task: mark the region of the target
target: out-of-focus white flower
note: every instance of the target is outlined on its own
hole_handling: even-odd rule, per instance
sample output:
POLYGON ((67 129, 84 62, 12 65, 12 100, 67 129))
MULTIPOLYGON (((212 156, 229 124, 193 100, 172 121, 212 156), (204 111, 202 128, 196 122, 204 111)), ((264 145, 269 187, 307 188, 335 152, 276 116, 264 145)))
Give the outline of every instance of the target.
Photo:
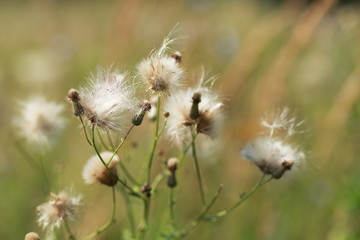
POLYGON ((137 103, 134 97, 135 88, 133 84, 129 84, 126 80, 126 74, 120 74, 117 70, 107 69, 98 69, 98 70, 95 76, 91 76, 89 80, 89 87, 80 89, 80 103, 86 116, 91 123, 96 125, 105 130, 122 130, 123 126, 131 123, 131 118, 135 110, 137 103))
POLYGON ((162 46, 158 50, 151 53, 149 57, 146 58, 139 63, 137 67, 138 72, 140 76, 143 80, 149 87, 148 87, 152 92, 156 92, 163 93, 169 95, 181 87, 183 78, 184 72, 180 66, 179 55, 181 60, 181 55, 177 54, 172 56, 167 55, 166 52, 169 48, 169 45, 173 43, 175 40, 170 38, 171 32, 163 41, 162 46))
POLYGON ((38 217, 38 223, 43 229, 47 229, 51 231, 55 228, 59 228, 61 224, 64 220, 73 220, 78 211, 78 208, 81 204, 82 196, 70 197, 67 193, 63 191, 58 194, 50 193, 50 197, 49 201, 42 204, 37 207, 38 217))
POLYGON ((177 142, 182 142, 191 140, 191 134, 189 126, 194 125, 197 133, 205 134, 211 138, 215 138, 218 130, 222 123, 224 118, 223 109, 223 105, 218 94, 212 91, 210 88, 202 87, 202 79, 198 87, 179 91, 169 97, 164 107, 164 111, 170 113, 170 117, 168 118, 167 129, 167 133, 171 138, 177 142), (201 100, 198 104, 198 110, 196 119, 191 119, 190 114, 194 100, 194 95, 200 96, 201 100))
MULTIPOLYGON (((119 159, 117 155, 114 156, 112 160, 107 167, 112 171, 112 175, 106 168, 99 158, 98 155, 93 155, 88 161, 85 165, 83 169, 82 175, 85 182, 85 183, 90 184, 97 182, 101 184, 104 184, 108 186, 112 186, 116 185, 118 179, 117 178, 117 169, 116 167, 119 161, 119 159)), ((102 152, 100 154, 105 162, 106 163, 108 163, 113 154, 112 152, 102 152)))
POLYGON ((298 131, 296 129, 304 122, 302 121, 298 122, 296 121, 296 117, 290 115, 288 107, 283 109, 284 110, 278 111, 270 115, 269 114, 261 120, 261 125, 265 127, 269 130, 269 135, 272 136, 277 130, 281 133, 285 134, 286 137, 290 137, 298 131))
POLYGON ((63 110, 63 106, 57 103, 46 100, 43 96, 36 96, 26 101, 20 102, 20 114, 14 120, 14 125, 19 129, 19 134, 26 138, 28 142, 41 144, 48 143, 53 143, 61 130, 62 130, 65 124, 65 119, 61 115, 63 110))
POLYGON ((305 156, 304 153, 278 139, 269 137, 260 137, 251 142, 246 144, 244 148, 241 150, 241 154, 247 159, 256 165, 263 173, 268 174, 277 179, 281 177, 286 171, 298 166, 303 160, 305 156))

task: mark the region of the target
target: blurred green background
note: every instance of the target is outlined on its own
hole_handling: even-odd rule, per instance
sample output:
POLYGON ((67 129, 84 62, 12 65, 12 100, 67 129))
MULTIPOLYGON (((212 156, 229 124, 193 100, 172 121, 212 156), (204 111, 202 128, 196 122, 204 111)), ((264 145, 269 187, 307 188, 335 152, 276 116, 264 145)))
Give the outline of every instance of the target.
MULTIPOLYGON (((210 148, 202 147, 200 158, 207 191, 210 197, 220 184, 224 184, 223 192, 212 211, 220 210, 237 200, 240 192, 248 190, 259 178, 260 172, 240 156, 239 150, 245 142, 257 136, 259 117, 265 112, 280 106, 287 106, 295 110, 300 119, 305 119, 304 132, 297 140, 307 154, 307 161, 301 170, 279 181, 272 181, 228 217, 217 222, 202 224, 186 239, 360 239, 360 100, 360 7, 358 1, 254 1, 250 0, 232 1, 201 0, 165 1, 85 1, 0 1, 0 8, 0 190, 0 239, 22 239, 27 232, 34 231, 45 234, 36 224, 36 206, 48 199, 42 178, 17 152, 13 144, 16 134, 12 127, 12 120, 18 112, 17 101, 39 94, 66 105, 67 127, 57 145, 45 153, 48 167, 53 169, 53 191, 57 192, 70 186, 84 195, 84 205, 77 220, 72 225, 80 239, 106 221, 110 213, 110 190, 102 186, 84 184, 81 175, 83 165, 93 152, 86 142, 65 98, 68 89, 84 84, 86 77, 99 66, 106 67, 113 64, 134 74, 136 64, 154 48, 160 45, 163 38, 179 22, 179 30, 176 36, 183 37, 173 48, 182 51, 188 82, 193 81, 203 65, 208 72, 220 75, 215 85, 225 96, 227 119, 220 138, 210 148)), ((180 178, 176 196, 176 219, 180 226, 197 216, 201 208, 191 157, 179 172, 180 178)), ((120 155, 135 174, 139 173, 150 147, 153 124, 148 121, 132 133, 124 151, 120 155), (137 148, 132 148, 130 142, 138 142, 137 148)), ((149 239, 153 239, 155 232, 166 229, 168 217, 167 187, 162 185, 153 206, 149 239)), ((122 239, 121 234, 129 228, 123 203, 118 200, 118 223, 98 239, 122 239)), ((170 146, 164 137, 159 147, 165 154, 155 159, 154 174, 161 170, 163 161, 177 153, 175 146, 170 146)), ((141 202, 135 202, 136 218, 141 214, 141 202)))

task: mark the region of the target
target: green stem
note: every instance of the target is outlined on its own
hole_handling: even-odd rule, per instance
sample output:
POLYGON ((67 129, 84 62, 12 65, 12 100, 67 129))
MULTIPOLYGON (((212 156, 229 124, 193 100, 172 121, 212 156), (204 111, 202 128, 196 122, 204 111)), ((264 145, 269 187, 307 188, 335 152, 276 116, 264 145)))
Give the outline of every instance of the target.
POLYGON ((106 164, 108 166, 112 160, 113 158, 117 153, 122 146, 128 136, 133 128, 134 128, 135 125, 132 125, 122 140, 118 146, 113 153, 113 154, 109 160, 106 164))
POLYGON ((131 182, 135 185, 139 187, 142 184, 139 184, 135 178, 134 178, 126 167, 124 163, 121 161, 120 160, 119 165, 123 172, 129 180, 131 182))
POLYGON ((81 116, 79 116, 79 120, 81 121, 82 127, 87 141, 90 146, 93 146, 88 136, 87 131, 85 125, 81 116))
POLYGON ((106 150, 111 151, 113 150, 109 147, 107 145, 103 139, 101 134, 98 128, 97 130, 98 137, 100 140, 101 144, 106 150))
POLYGON ((170 188, 170 192, 169 205, 170 221, 172 228, 175 229, 175 220, 174 207, 175 203, 174 198, 174 189, 172 188, 170 188))
POLYGON ((260 180, 251 188, 249 192, 245 193, 240 199, 240 200, 233 205, 226 209, 209 216, 205 217, 208 219, 213 219, 217 220, 218 218, 226 216, 234 210, 245 201, 252 195, 256 192, 257 189, 265 184, 271 180, 272 178, 265 180, 265 174, 263 174, 260 180))
POLYGON ((68 238, 71 240, 76 240, 75 235, 73 234, 67 221, 67 219, 64 219, 64 224, 66 229, 67 235, 68 233, 68 238))
POLYGON ((136 192, 130 187, 120 178, 109 169, 108 165, 103 159, 96 145, 95 138, 95 123, 92 127, 92 145, 96 153, 101 161, 105 167, 109 172, 112 176, 116 177, 122 186, 126 188, 131 194, 137 197, 142 198, 142 196, 138 193, 136 192))
POLYGON ((197 157, 196 148, 195 140, 196 138, 196 134, 193 134, 193 132, 191 128, 192 140, 191 144, 192 146, 192 154, 194 161, 196 171, 197 179, 199 186, 201 200, 203 205, 207 204, 206 203, 204 190, 203 186, 202 181, 200 170, 199 162, 197 157))
POLYGON ((107 130, 107 135, 109 143, 112 149, 113 152, 115 148, 115 145, 109 132, 107 130))
POLYGON ((123 188, 119 187, 119 189, 121 193, 123 198, 126 205, 126 210, 127 216, 129 220, 132 237, 133 239, 136 235, 135 219, 134 217, 133 208, 132 208, 130 200, 126 192, 123 188))
POLYGON ((84 240, 91 240, 95 238, 112 226, 116 221, 115 217, 116 209, 116 199, 115 188, 113 185, 112 190, 112 211, 111 216, 108 222, 102 226, 94 232, 88 235, 84 240))
POLYGON ((180 230, 179 238, 182 238, 188 235, 190 231, 194 229, 197 225, 198 226, 203 219, 207 213, 211 208, 218 198, 221 192, 223 186, 221 185, 220 185, 217 191, 212 199, 203 209, 198 217, 184 228, 181 232, 180 230))
POLYGON ((143 206, 144 204, 143 211, 143 215, 142 222, 139 229, 140 229, 139 236, 138 234, 139 238, 137 239, 142 240, 144 240, 146 235, 146 233, 148 229, 148 225, 150 202, 150 198, 146 198, 144 199, 143 200, 143 206))
POLYGON ((147 184, 150 184, 151 173, 151 169, 154 155, 156 148, 159 136, 158 136, 160 117, 160 100, 161 98, 159 94, 157 97, 156 122, 154 137, 153 143, 149 159, 148 163, 147 172, 147 184))

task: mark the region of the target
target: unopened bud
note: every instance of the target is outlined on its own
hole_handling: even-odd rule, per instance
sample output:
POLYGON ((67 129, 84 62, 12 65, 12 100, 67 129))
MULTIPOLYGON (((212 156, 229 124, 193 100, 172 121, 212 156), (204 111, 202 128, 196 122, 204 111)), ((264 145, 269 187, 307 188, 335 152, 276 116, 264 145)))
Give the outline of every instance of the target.
POLYGON ((172 174, 168 176, 167 181, 167 183, 168 187, 173 188, 177 186, 177 181, 175 173, 172 173, 172 174))
POLYGON ((70 89, 67 95, 69 102, 70 100, 73 104, 73 114, 76 116, 82 116, 84 112, 84 110, 81 104, 80 103, 80 99, 79 92, 75 89, 70 89))
POLYGON ((178 160, 177 158, 171 158, 167 160, 166 165, 168 169, 171 173, 173 173, 177 170, 178 160))
POLYGON ((151 190, 152 190, 151 186, 150 186, 146 184, 147 185, 143 185, 140 190, 141 190, 142 193, 146 195, 145 196, 149 198, 150 196, 151 198, 151 190))
POLYGON ((201 93, 196 92, 196 94, 195 92, 192 98, 192 104, 189 117, 194 120, 196 120, 200 115, 199 108, 199 104, 201 101, 201 93))
POLYGON ((171 115, 170 114, 169 112, 165 112, 164 115, 165 118, 167 118, 171 115))
POLYGON ((132 123, 136 126, 141 125, 142 122, 146 112, 150 111, 151 107, 151 106, 150 102, 146 101, 144 101, 143 106, 142 104, 141 108, 137 114, 136 113, 132 119, 132 123))
POLYGON ((294 163, 291 161, 285 161, 281 163, 282 167, 271 173, 272 177, 274 177, 276 179, 280 179, 287 170, 291 170, 292 167, 294 163))
POLYGON ((33 232, 30 232, 25 235, 25 239, 23 240, 40 240, 40 239, 37 233, 33 232))
POLYGON ((171 57, 175 59, 175 60, 179 65, 182 61, 182 56, 181 52, 177 51, 173 53, 171 57))

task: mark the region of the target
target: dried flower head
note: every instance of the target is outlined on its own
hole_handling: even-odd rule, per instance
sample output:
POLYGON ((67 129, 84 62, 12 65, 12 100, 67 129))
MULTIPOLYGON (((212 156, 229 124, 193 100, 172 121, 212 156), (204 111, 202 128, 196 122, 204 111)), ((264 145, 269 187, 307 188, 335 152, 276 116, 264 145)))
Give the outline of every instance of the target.
POLYGON ((34 232, 30 232, 25 235, 25 239, 23 240, 40 240, 40 239, 38 234, 34 232))
POLYGON ((178 159, 176 158, 171 158, 166 161, 166 165, 169 171, 173 173, 177 170, 178 163, 178 159))
POLYGON ((28 142, 41 144, 48 143, 53 143, 56 139, 61 131, 64 127, 65 123, 65 119, 61 115, 63 110, 63 106, 57 103, 46 100, 43 96, 36 96, 26 101, 20 102, 20 113, 18 117, 14 119, 14 124, 18 129, 20 135, 24 137, 28 142))
POLYGON ((162 46, 157 50, 152 52, 149 57, 146 58, 139 63, 137 67, 138 73, 145 83, 147 83, 149 90, 155 93, 156 92, 164 93, 169 95, 175 91, 181 86, 181 82, 183 78, 184 73, 180 65, 181 55, 177 54, 176 57, 167 55, 166 52, 169 48, 169 45, 173 43, 175 39, 170 39, 171 33, 163 40, 162 46))
POLYGON ((96 125, 105 130, 122 130, 123 125, 131 122, 131 117, 135 110, 137 103, 134 97, 135 90, 134 85, 130 84, 126 81, 126 75, 120 73, 116 70, 108 69, 98 69, 96 75, 89 78, 89 87, 80 89, 80 103, 84 110, 84 114, 91 123, 96 125))
MULTIPOLYGON (((119 161, 119 159, 117 155, 114 156, 112 160, 109 164, 108 167, 112 172, 112 173, 109 172, 99 158, 98 155, 93 155, 88 161, 85 165, 83 169, 82 175, 85 182, 85 183, 90 184, 97 182, 108 186, 112 186, 116 185, 118 179, 117 178, 117 164, 119 161)), ((112 152, 103 152, 99 154, 107 164, 109 162, 113 154, 112 152)))
POLYGON ((81 203, 82 196, 70 197, 67 193, 63 191, 58 194, 50 193, 50 200, 42 204, 37 207, 38 217, 38 222, 40 226, 51 231, 55 228, 59 228, 63 220, 73 220, 75 216, 78 211, 78 207, 81 203))
POLYGON ((277 179, 281 177, 286 171, 298 166, 303 160, 305 156, 304 153, 298 150, 289 144, 287 144, 282 141, 281 140, 269 137, 260 137, 249 143, 241 150, 242 155, 248 160, 255 164, 263 173, 268 174, 277 179))
POLYGON ((167 134, 177 142, 189 141, 192 137, 188 126, 194 125, 196 129, 197 133, 201 133, 210 137, 211 138, 215 138, 219 127, 222 123, 224 118, 223 109, 223 104, 220 100, 220 97, 213 91, 209 88, 201 86, 203 81, 202 79, 198 87, 179 91, 169 97, 164 107, 164 111, 170 113, 170 117, 168 118, 167 129, 167 134), (197 104, 196 111, 194 111, 194 104, 197 104), (192 112, 196 112, 196 115, 192 112))
POLYGON ((278 134, 285 135, 285 137, 289 137, 293 135, 298 132, 297 129, 303 122, 304 121, 297 122, 296 117, 291 115, 288 108, 284 108, 266 116, 265 117, 261 119, 261 125, 265 127, 269 131, 269 135, 272 136, 276 133, 278 134))

